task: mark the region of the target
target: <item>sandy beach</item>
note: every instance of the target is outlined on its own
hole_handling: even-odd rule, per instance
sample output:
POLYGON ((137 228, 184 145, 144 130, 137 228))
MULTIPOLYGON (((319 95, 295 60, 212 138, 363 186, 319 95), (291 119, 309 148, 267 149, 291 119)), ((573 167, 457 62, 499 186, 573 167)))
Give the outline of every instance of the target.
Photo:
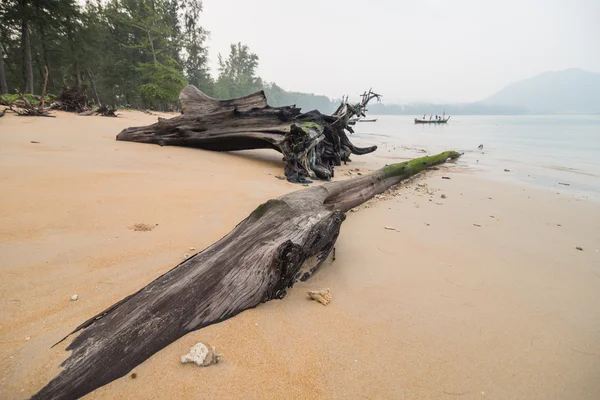
MULTIPOLYGON (((348 213, 336 246, 336 261, 330 259, 313 278, 292 288, 283 300, 268 302, 224 322, 188 334, 135 368, 136 379, 128 375, 85 396, 90 399, 278 398, 317 399, 365 398, 448 399, 600 399, 600 203, 568 193, 484 178, 461 162, 430 172, 348 213), (179 358, 199 341, 215 346, 223 356, 223 363, 206 368, 180 364, 179 358), (334 299, 327 307, 307 299, 306 291, 330 288, 334 299)), ((154 123, 157 116, 124 110, 119 118, 85 117, 56 112, 57 118, 25 118, 7 114, 0 123, 0 399, 25 399, 37 392, 58 372, 69 341, 50 347, 82 322, 140 288, 183 260, 185 254, 200 251, 226 234, 261 202, 304 187, 275 178, 284 172, 280 155, 270 150, 225 153, 115 141, 116 134, 127 127, 154 123), (147 224, 152 230, 135 231, 134 224, 147 224)), ((351 179, 359 168, 362 174, 392 161, 372 156, 354 156, 354 162, 336 169, 336 179, 351 179)))

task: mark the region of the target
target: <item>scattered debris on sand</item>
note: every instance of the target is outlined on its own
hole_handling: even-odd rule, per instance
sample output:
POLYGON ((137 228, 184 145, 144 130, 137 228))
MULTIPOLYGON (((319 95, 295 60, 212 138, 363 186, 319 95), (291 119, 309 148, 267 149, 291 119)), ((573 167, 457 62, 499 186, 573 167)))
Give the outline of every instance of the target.
POLYGON ((143 232, 147 231, 151 231, 159 224, 151 225, 143 223, 138 223, 128 228, 135 231, 139 231, 143 232))

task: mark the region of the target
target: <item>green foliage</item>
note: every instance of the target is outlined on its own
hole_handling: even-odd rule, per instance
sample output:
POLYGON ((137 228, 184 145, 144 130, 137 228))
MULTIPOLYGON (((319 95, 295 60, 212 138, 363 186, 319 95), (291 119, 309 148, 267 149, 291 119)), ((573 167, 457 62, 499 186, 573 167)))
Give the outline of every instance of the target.
POLYGON ((261 78, 256 76, 256 70, 258 66, 258 56, 250 51, 249 47, 238 42, 237 44, 231 44, 228 58, 224 59, 220 54, 218 55, 219 69, 219 76, 215 84, 215 93, 217 97, 225 99, 244 96, 262 89, 263 85, 261 78))
POLYGON ((166 103, 173 103, 177 101, 179 93, 183 87, 187 84, 185 77, 181 71, 171 66, 164 65, 157 62, 152 62, 148 63, 140 63, 137 69, 142 79, 145 83, 139 86, 140 93, 147 104, 166 103))
POLYGON ((338 101, 334 101, 323 95, 317 95, 310 93, 290 92, 286 91, 274 83, 264 84, 264 89, 269 105, 276 107, 281 106, 294 104, 304 111, 319 110, 320 112, 329 114, 333 112, 339 103, 338 101))
MULTIPOLYGON (((0 97, 0 105, 11 106, 23 101, 18 94, 2 94, 0 97)), ((31 94, 25 94, 24 96, 30 103, 34 105, 38 105, 41 103, 40 96, 35 96, 31 94)), ((45 101, 45 104, 50 104, 54 100, 54 96, 48 95, 44 97, 45 101)))

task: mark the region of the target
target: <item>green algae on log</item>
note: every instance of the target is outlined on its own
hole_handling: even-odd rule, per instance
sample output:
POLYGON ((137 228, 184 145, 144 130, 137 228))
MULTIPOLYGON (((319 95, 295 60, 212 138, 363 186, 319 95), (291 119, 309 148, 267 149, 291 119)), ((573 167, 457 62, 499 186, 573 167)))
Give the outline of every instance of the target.
POLYGON ((332 250, 348 210, 427 168, 459 157, 458 153, 449 151, 436 155, 387 166, 370 174, 348 180, 323 184, 284 195, 259 206, 227 235, 207 248, 184 261, 136 292, 126 297, 83 323, 64 339, 77 332, 82 331, 65 349, 73 351, 62 364, 64 368, 56 377, 35 395, 33 399, 68 399, 81 397, 114 380, 127 375, 131 370, 157 352, 188 333, 227 319, 269 300, 284 298, 287 290, 298 281, 304 281, 317 271, 332 250))
POLYGON ((282 153, 286 163, 285 174, 290 182, 305 183, 313 179, 329 180, 334 174, 334 167, 350 160, 350 154, 362 155, 375 151, 377 146, 361 148, 353 145, 345 132, 354 133, 349 121, 352 117, 363 116, 367 105, 373 99, 379 99, 380 95, 370 91, 364 94, 361 101, 356 104, 348 104, 346 98, 333 115, 326 115, 315 110, 304 113, 294 106, 270 107, 263 91, 239 98, 227 100, 219 100, 211 98, 193 86, 188 86, 179 93, 184 114, 170 119, 159 118, 158 122, 149 126, 127 128, 117 135, 117 140, 191 147, 217 151, 230 151, 263 148, 270 148, 282 153))

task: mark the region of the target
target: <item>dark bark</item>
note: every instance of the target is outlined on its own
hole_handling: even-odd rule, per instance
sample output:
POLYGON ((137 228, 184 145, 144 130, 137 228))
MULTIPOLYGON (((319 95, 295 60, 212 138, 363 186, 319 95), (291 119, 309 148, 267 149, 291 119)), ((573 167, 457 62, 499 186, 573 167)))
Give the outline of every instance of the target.
POLYGON ((4 62, 3 49, 2 43, 0 41, 0 94, 5 94, 9 93, 8 88, 6 74, 4 62))
MULTIPOLYGON (((22 22, 21 31, 23 66, 23 75, 25 87, 24 92, 27 93, 33 93, 33 70, 29 26, 27 19, 23 19, 22 22)), ((22 2, 23 7, 27 6, 24 0, 22 2)))
POLYGON ((445 162, 449 158, 456 159, 460 154, 453 152, 446 152, 436 156, 419 158, 408 162, 388 166, 369 175, 354 179, 322 185, 294 192, 262 204, 222 239, 178 265, 137 292, 130 295, 77 327, 71 334, 82 331, 65 349, 73 351, 62 365, 64 369, 46 386, 35 395, 33 399, 63 399, 80 397, 122 376, 155 353, 189 332, 227 319, 245 310, 272 299, 281 299, 295 282, 308 279, 322 264, 334 246, 345 212, 428 167, 445 162))
POLYGON ((286 162, 285 174, 290 182, 310 182, 308 178, 328 180, 334 175, 334 167, 340 165, 342 161, 348 161, 351 154, 362 155, 376 150, 376 146, 361 148, 353 146, 345 131, 353 132, 348 124, 349 118, 361 112, 366 103, 353 106, 346 105, 339 115, 324 115, 315 110, 302 114, 296 106, 269 107, 263 91, 239 98, 228 100, 219 100, 211 98, 192 85, 182 89, 180 96, 183 115, 167 120, 161 119, 153 125, 124 129, 116 139, 136 142, 193 147, 217 151, 229 151, 262 148, 271 148, 282 153, 286 162))

